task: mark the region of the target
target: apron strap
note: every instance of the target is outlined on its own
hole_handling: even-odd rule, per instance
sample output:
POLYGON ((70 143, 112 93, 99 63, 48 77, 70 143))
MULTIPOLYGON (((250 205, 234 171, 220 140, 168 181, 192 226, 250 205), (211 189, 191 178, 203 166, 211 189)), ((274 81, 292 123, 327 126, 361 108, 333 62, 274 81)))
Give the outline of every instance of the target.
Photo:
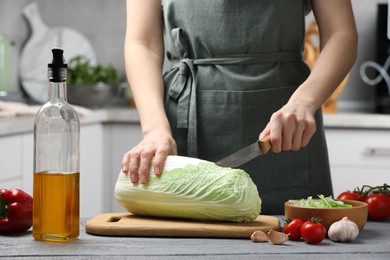
POLYGON ((179 53, 180 57, 170 59, 173 65, 172 69, 177 71, 176 79, 173 82, 168 91, 168 95, 172 98, 177 101, 178 105, 177 112, 177 128, 188 128, 187 145, 187 155, 191 157, 197 157, 197 101, 196 97, 197 87, 197 83, 196 66, 224 65, 243 64, 255 64, 279 62, 296 62, 303 61, 302 52, 279 52, 251 54, 230 55, 221 57, 215 57, 195 59, 188 58, 188 42, 181 28, 176 28, 171 31, 174 40, 174 44, 179 53))

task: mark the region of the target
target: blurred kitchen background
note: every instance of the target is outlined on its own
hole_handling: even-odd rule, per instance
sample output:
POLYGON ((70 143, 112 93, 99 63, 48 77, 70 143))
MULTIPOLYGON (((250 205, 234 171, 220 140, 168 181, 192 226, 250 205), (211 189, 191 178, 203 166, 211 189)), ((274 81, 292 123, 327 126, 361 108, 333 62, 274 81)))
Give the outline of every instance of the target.
MULTIPOLYGON (((89 45, 74 36, 71 41, 65 37, 57 37, 71 45, 65 49, 65 58, 71 51, 78 52, 93 49, 95 63, 105 66, 114 66, 117 70, 121 83, 125 82, 124 59, 123 55, 125 31, 125 0, 0 0, 0 56, 0 63, 7 64, 0 73, 0 187, 5 188, 19 187, 32 194, 33 138, 33 116, 39 106, 34 106, 38 101, 30 99, 32 94, 38 99, 47 100, 47 63, 51 60, 49 39, 53 32, 40 35, 40 40, 31 46, 31 31, 29 23, 25 17, 26 7, 30 7, 29 11, 30 17, 38 9, 42 21, 35 19, 35 25, 45 25, 50 28, 71 28, 77 31, 88 40, 89 45), (42 52, 31 50, 25 55, 27 46, 36 48, 42 52), (28 92, 23 85, 22 77, 29 85, 28 92), (23 69, 32 75, 26 75, 18 73, 23 69), (35 85, 38 81, 30 77, 39 77, 41 85, 35 85), (41 72, 37 73, 34 68, 42 66, 41 72), (17 101, 27 103, 23 104, 3 101, 17 101), (49 58, 41 58, 46 53, 49 58)), ((376 108, 378 87, 372 86, 364 82, 359 72, 362 65, 369 61, 375 61, 382 67, 389 54, 390 42, 387 38, 387 7, 381 9, 382 20, 379 24, 381 28, 380 42, 377 40, 378 12, 378 4, 387 4, 387 0, 352 0, 359 34, 358 58, 347 79, 348 79, 338 97, 336 109, 324 115, 324 121, 330 159, 334 196, 345 190, 350 190, 363 185, 380 185, 389 180, 390 122, 390 96, 385 83, 381 78, 380 86, 385 85, 384 92, 379 93, 388 101, 386 115, 379 114, 376 108)), ((113 194, 123 154, 137 144, 143 137, 136 109, 132 108, 131 95, 123 92, 124 102, 108 103, 107 109, 88 110, 81 114, 80 163, 81 217, 93 216, 102 212, 118 212, 123 211, 117 203, 113 194)), ((97 109, 106 107, 97 99, 100 88, 85 92, 82 100, 94 101, 97 109)), ((310 14, 306 17, 307 31, 311 30, 314 15, 310 14)), ((371 68, 369 72, 372 79, 379 74, 371 68)), ((315 38, 309 43, 315 46, 315 38)), ((124 89, 127 84, 118 84, 124 89)))
MULTIPOLYGON (((34 0, 0 0, 0 34, 8 38, 11 42, 10 54, 11 74, 8 98, 18 99, 22 94, 18 76, 20 54, 24 44, 30 36, 30 28, 22 13, 22 8, 32 2, 36 2, 44 23, 50 27, 66 27, 75 29, 84 35, 91 43, 96 55, 97 62, 105 66, 112 65, 118 69, 121 80, 125 80, 123 49, 125 30, 125 0, 34 0)), ((339 110, 374 111, 375 87, 367 85, 360 76, 359 70, 362 63, 369 60, 376 61, 377 24, 378 16, 378 4, 386 4, 388 0, 352 0, 353 4, 359 36, 359 42, 358 59, 351 72, 347 83, 339 96, 339 110)), ((311 13, 306 18, 308 24, 314 19, 311 13)))
POLYGON ((123 48, 125 32, 125 0, 69 0, 65 1, 57 0, 0 0, 0 34, 8 38, 11 42, 11 80, 11 85, 9 88, 9 99, 18 99, 21 91, 21 88, 18 77, 18 73, 21 51, 31 34, 30 26, 26 19, 22 13, 24 7, 33 2, 37 3, 42 20, 49 28, 67 27, 78 31, 92 44, 96 57, 96 62, 103 66, 107 66, 112 65, 117 69, 121 80, 123 81, 125 76, 124 67, 123 48))

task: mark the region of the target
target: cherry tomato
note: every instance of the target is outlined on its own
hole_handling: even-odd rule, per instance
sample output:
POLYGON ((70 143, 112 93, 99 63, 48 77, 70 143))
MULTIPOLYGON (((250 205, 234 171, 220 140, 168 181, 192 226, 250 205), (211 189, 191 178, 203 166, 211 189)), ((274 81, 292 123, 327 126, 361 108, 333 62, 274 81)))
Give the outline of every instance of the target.
POLYGON ((360 200, 360 194, 358 192, 354 191, 346 191, 341 193, 337 196, 337 200, 360 200))
POLYGON ((390 196, 383 194, 373 193, 364 198, 364 202, 368 204, 368 217, 372 220, 379 221, 387 219, 390 215, 390 196))
POLYGON ((287 220, 287 222, 284 227, 284 233, 287 234, 289 239, 292 240, 298 240, 302 237, 301 234, 301 227, 303 223, 303 222, 301 219, 295 218, 291 220, 287 220))
POLYGON ((301 229, 301 234, 306 243, 311 244, 315 244, 319 243, 325 238, 326 234, 326 230, 322 223, 318 223, 318 219, 312 218, 312 219, 307 221, 302 224, 301 229))

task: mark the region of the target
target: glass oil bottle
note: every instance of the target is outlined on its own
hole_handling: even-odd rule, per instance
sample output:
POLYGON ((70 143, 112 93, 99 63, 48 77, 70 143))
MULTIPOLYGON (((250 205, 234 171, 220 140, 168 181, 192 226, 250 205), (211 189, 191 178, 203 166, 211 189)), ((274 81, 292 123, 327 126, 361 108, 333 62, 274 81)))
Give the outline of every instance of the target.
POLYGON ((53 60, 48 66, 49 90, 49 101, 40 108, 36 115, 34 123, 34 162, 33 171, 33 237, 37 240, 64 242, 76 239, 79 235, 79 182, 80 178, 79 167, 79 146, 80 126, 78 114, 67 102, 67 90, 66 85, 67 65, 64 61, 62 49, 52 48, 53 60))

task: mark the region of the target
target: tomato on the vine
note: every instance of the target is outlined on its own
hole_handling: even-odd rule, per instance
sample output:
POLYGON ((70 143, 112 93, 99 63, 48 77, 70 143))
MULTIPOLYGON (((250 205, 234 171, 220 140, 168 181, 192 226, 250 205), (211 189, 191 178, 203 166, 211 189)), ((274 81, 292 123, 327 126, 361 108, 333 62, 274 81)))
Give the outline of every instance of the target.
POLYGON ((326 235, 326 231, 325 227, 321 224, 317 218, 311 218, 313 219, 307 221, 302 224, 301 229, 301 234, 306 243, 312 244, 316 244, 321 242, 324 239, 326 235))
POLYGON ((337 200, 360 200, 361 194, 359 192, 353 191, 345 191, 341 193, 337 196, 337 200))
POLYGON ((301 227, 303 223, 304 222, 300 219, 296 218, 292 219, 287 220, 283 230, 285 234, 287 234, 289 239, 292 240, 298 240, 302 237, 301 234, 301 227))
POLYGON ((343 192, 336 198, 342 200, 360 200, 368 204, 368 219, 376 221, 381 221, 386 219, 390 217, 390 185, 384 183, 383 185, 373 186, 368 185, 364 185, 361 187, 356 187, 354 191, 349 191, 343 192))
POLYGON ((368 204, 368 217, 372 220, 379 221, 387 219, 390 215, 390 198, 387 194, 383 194, 373 193, 365 197, 364 202, 368 204))

